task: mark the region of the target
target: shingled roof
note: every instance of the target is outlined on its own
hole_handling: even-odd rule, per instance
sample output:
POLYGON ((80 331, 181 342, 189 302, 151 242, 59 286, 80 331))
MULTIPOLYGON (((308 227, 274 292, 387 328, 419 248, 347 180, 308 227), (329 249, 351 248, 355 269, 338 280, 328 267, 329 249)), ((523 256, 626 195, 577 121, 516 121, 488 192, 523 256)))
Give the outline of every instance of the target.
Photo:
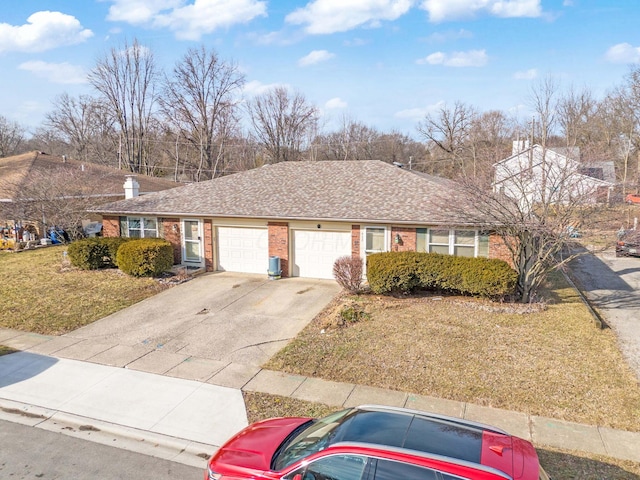
MULTIPOLYGON (((72 172, 93 181, 92 186, 97 179, 100 185, 99 192, 101 197, 110 196, 117 198, 124 196, 123 183, 128 172, 92 163, 82 162, 37 151, 33 151, 19 155, 0 159, 0 200, 9 201, 15 199, 17 193, 34 175, 45 176, 52 176, 59 172, 72 172)), ((141 193, 153 192, 177 187, 181 184, 165 179, 141 175, 137 175, 136 178, 139 184, 141 193)), ((95 188, 91 188, 91 193, 95 194, 95 188)))
POLYGON ((440 178, 404 169, 379 161, 305 161, 301 162, 284 162, 170 190, 103 205, 95 211, 105 214, 163 215, 301 220, 346 221, 355 222, 383 222, 409 224, 424 223, 447 223, 447 217, 433 200, 453 188, 453 182, 440 178))

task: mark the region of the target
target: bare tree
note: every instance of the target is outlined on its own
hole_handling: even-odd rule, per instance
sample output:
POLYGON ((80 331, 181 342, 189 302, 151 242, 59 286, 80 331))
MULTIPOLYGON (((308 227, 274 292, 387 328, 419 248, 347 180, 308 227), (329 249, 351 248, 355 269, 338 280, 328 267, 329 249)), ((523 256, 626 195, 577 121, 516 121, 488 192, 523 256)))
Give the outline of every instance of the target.
POLYGON ((119 131, 119 161, 122 168, 139 173, 151 174, 153 170, 149 153, 149 143, 147 134, 153 121, 153 114, 156 101, 155 85, 158 74, 153 54, 147 47, 140 45, 135 38, 131 46, 126 41, 122 48, 113 48, 98 61, 96 66, 88 76, 91 85, 99 92, 110 109, 119 131))
POLYGON ((38 126, 29 140, 25 142, 25 151, 43 151, 51 154, 60 156, 68 152, 68 145, 58 133, 50 128, 42 126, 38 126))
MULTIPOLYGON (((108 109, 105 105, 93 97, 82 95, 76 98, 64 93, 53 100, 53 108, 45 117, 44 126, 58 138, 67 144, 67 150, 59 153, 66 154, 83 162, 106 163, 100 152, 104 151, 104 143, 113 143, 114 137, 113 120, 107 115, 108 109)), ((109 163, 114 166, 116 158, 112 156, 109 163)), ((109 153, 114 156, 115 152, 112 148, 109 153)))
POLYGON ((360 160, 381 159, 374 152, 381 133, 376 130, 368 126, 345 115, 342 118, 342 124, 339 130, 324 135, 320 135, 315 138, 313 142, 316 149, 318 149, 318 158, 329 160, 360 160))
POLYGON ((580 147, 581 149, 587 146, 591 141, 593 133, 592 127, 593 123, 593 118, 596 113, 598 105, 590 90, 585 88, 579 91, 572 87, 560 97, 557 104, 557 119, 562 133, 565 138, 567 147, 580 147))
POLYGON ((25 128, 17 122, 11 121, 5 117, 0 115, 0 158, 5 157, 12 156, 20 153, 20 147, 25 141, 25 128))
POLYGON ((629 103, 626 92, 618 90, 614 96, 608 97, 613 114, 615 118, 616 133, 616 137, 612 145, 617 152, 619 168, 622 172, 621 177, 622 184, 626 187, 628 183, 637 183, 637 180, 633 178, 631 174, 632 168, 630 164, 632 155, 636 149, 637 135, 637 125, 632 105, 629 103))
POLYGON ((165 77, 163 93, 160 102, 164 116, 175 129, 177 143, 182 139, 188 142, 198 153, 198 160, 194 177, 196 181, 213 178, 220 175, 224 172, 220 164, 224 160, 226 143, 234 132, 237 122, 236 113, 240 92, 246 79, 236 65, 222 60, 216 52, 202 47, 190 49, 175 66, 171 78, 165 77))
POLYGON ((528 303, 535 300, 539 289, 552 271, 560 268, 572 259, 584 253, 573 234, 580 229, 596 231, 601 228, 594 220, 597 216, 595 212, 606 207, 592 201, 596 192, 568 169, 561 168, 552 173, 547 171, 547 178, 554 181, 554 196, 544 196, 532 194, 528 176, 514 172, 518 185, 511 192, 515 198, 499 193, 488 192, 484 184, 475 179, 467 178, 461 180, 455 192, 441 195, 435 200, 452 224, 475 225, 494 236, 506 250, 511 264, 518 274, 517 290, 521 302, 528 303), (473 198, 473 202, 465 201, 473 198))
POLYGON ((629 158, 632 152, 636 154, 638 159, 635 170, 635 177, 633 183, 640 186, 640 66, 635 65, 631 67, 624 79, 622 86, 616 90, 616 109, 619 116, 624 119, 624 124, 626 128, 621 133, 624 139, 626 153, 624 158, 625 168, 625 174, 629 166, 629 158))
POLYGON ((557 119, 559 84, 553 77, 549 76, 532 85, 530 94, 528 100, 529 105, 534 112, 533 141, 539 143, 543 148, 547 148, 550 140, 555 131, 557 119))
POLYGON ((433 160, 440 164, 437 172, 451 177, 460 175, 465 176, 469 155, 468 148, 470 131, 477 114, 474 108, 461 102, 456 102, 452 109, 446 105, 441 107, 435 115, 428 114, 417 126, 417 130, 425 140, 435 147, 433 160))
POLYGON ((302 93, 296 92, 291 92, 285 87, 276 87, 262 94, 247 102, 247 108, 255 136, 266 150, 269 164, 284 161, 301 160, 304 144, 310 133, 314 133, 317 122, 317 108, 309 103, 302 93))
POLYGON ((0 188, 15 192, 11 202, 0 202, 0 217, 38 225, 41 232, 46 233, 51 226, 59 227, 67 231, 72 238, 80 234, 79 228, 83 219, 87 218, 87 209, 96 205, 96 199, 103 190, 102 179, 94 174, 90 175, 79 169, 62 165, 58 168, 45 171, 32 171, 27 178, 17 180, 15 184, 10 184, 6 179, 0 183, 0 188))
POLYGON ((470 176, 484 182, 489 186, 491 182, 493 171, 493 164, 509 156, 512 150, 512 142, 516 129, 516 125, 514 120, 506 116, 503 112, 493 110, 476 115, 469 128, 468 143, 467 148, 470 165, 468 169, 470 176))

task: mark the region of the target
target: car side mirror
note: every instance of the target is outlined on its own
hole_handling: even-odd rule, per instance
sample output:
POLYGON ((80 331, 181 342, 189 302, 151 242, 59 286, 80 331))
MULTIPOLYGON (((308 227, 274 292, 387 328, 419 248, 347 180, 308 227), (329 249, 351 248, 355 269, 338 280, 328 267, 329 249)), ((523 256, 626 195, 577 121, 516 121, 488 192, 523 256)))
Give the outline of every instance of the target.
POLYGON ((302 480, 302 476, 301 474, 297 474, 291 479, 294 480, 302 480))

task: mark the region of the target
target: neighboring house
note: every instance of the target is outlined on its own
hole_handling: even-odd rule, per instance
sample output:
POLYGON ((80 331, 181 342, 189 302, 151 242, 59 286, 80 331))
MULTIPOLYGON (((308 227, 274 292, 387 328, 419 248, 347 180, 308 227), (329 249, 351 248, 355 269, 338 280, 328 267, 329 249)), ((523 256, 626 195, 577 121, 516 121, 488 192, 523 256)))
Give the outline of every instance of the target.
POLYGON ((130 194, 144 194, 173 188, 182 185, 169 180, 141 175, 129 176, 124 171, 96 164, 76 161, 62 156, 49 155, 42 152, 35 151, 11 157, 0 158, 0 221, 2 225, 15 223, 19 225, 26 222, 47 223, 45 204, 55 210, 75 200, 82 200, 84 205, 96 206, 124 198, 123 183, 127 181, 130 194))
POLYGON ((453 225, 434 198, 453 190, 453 182, 404 169, 379 161, 306 161, 302 162, 284 162, 170 190, 105 205, 96 210, 103 215, 104 236, 162 237, 174 244, 174 263, 217 271, 267 273, 270 257, 280 257, 282 276, 296 276, 312 278, 332 278, 333 264, 338 257, 347 256, 366 258, 368 254, 393 250, 425 251, 457 255, 508 258, 504 246, 497 235, 490 235, 472 226, 453 225))
POLYGON ((601 162, 584 164, 579 161, 579 148, 545 148, 536 144, 529 146, 528 142, 514 141, 512 155, 494 165, 494 191, 518 200, 522 206, 530 206, 538 202, 563 204, 572 202, 583 203, 593 203, 609 201, 615 182, 615 173, 612 162, 601 162))

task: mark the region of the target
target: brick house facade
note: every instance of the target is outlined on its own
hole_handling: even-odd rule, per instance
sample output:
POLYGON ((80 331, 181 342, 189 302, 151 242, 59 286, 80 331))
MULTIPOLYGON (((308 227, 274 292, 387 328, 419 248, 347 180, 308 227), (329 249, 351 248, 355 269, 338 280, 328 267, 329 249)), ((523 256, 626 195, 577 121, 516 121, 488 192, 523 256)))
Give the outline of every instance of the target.
POLYGON ((458 190, 453 182, 419 172, 410 171, 379 161, 304 161, 300 162, 282 162, 210 180, 105 205, 95 212, 103 216, 103 232, 105 236, 129 235, 128 231, 120 233, 120 228, 131 230, 137 236, 158 235, 173 243, 174 263, 212 271, 228 271, 267 274, 272 257, 279 257, 282 276, 299 276, 313 278, 333 278, 332 269, 336 258, 349 255, 365 259, 368 254, 386 251, 439 251, 445 253, 484 256, 510 261, 509 251, 498 235, 485 235, 479 227, 450 225, 451 218, 460 218, 446 211, 455 202, 443 202, 439 195, 458 190), (403 201, 389 202, 390 195, 403 201))
MULTIPOLYGON (((283 278, 291 275, 290 258, 292 250, 291 239, 291 229, 288 222, 268 222, 267 226, 268 236, 268 256, 279 256, 283 278)), ((160 235, 173 245, 174 259, 174 264, 182 264, 182 243, 180 226, 181 222, 179 218, 159 218, 158 222, 160 229, 160 235)), ((415 251, 417 247, 417 227, 391 226, 389 230, 390 236, 389 251, 415 251)), ((214 239, 215 226, 212 219, 203 220, 203 238, 204 270, 211 272, 216 270, 214 239)), ((509 250, 500 236, 492 233, 489 237, 489 258, 501 259, 513 266, 509 250)), ((351 224, 351 256, 356 257, 363 257, 363 252, 361 248, 361 234, 363 230, 363 226, 356 224, 351 224)), ((120 236, 120 217, 104 216, 103 221, 103 236, 120 236)))

